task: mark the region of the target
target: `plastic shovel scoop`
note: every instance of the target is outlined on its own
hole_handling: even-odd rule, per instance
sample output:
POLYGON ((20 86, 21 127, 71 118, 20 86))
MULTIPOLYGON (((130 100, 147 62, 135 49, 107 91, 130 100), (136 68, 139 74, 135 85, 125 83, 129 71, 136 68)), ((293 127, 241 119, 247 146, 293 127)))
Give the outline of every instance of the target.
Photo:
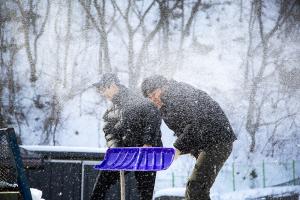
POLYGON ((129 171, 155 171, 164 170, 168 168, 171 164, 174 158, 175 151, 173 148, 153 147, 126 147, 122 148, 112 148, 108 149, 105 155, 104 160, 100 164, 95 166, 95 169, 102 170, 118 171, 122 170, 129 171))
POLYGON ((121 198, 121 200, 125 200, 125 182, 124 171, 155 171, 164 170, 168 168, 171 164, 174 158, 175 152, 174 148, 150 147, 125 147, 121 148, 111 148, 107 150, 104 159, 100 164, 93 167, 98 170, 120 171, 121 198))

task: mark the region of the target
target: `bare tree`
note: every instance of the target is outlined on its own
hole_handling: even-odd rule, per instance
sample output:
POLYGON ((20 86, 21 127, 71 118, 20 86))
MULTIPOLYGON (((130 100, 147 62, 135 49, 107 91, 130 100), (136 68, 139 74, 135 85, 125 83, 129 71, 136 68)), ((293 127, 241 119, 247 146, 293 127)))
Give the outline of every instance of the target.
POLYGON ((67 78, 68 74, 67 70, 68 66, 68 57, 70 45, 71 36, 71 32, 72 16, 72 0, 67 0, 67 18, 66 29, 65 42, 65 46, 64 63, 64 80, 63 84, 65 89, 67 86, 67 78))
MULTIPOLYGON (((136 1, 130 0, 127 5, 125 11, 122 11, 116 2, 117 1, 112 1, 114 6, 115 6, 124 20, 126 25, 127 31, 128 40, 127 45, 128 55, 128 59, 129 81, 129 85, 132 89, 133 88, 135 87, 139 76, 140 67, 141 67, 142 58, 141 57, 139 61, 138 58, 135 64, 134 58, 137 57, 137 56, 134 49, 134 43, 133 45, 134 39, 136 34, 139 30, 144 24, 144 21, 147 15, 154 6, 155 2, 155 0, 150 3, 147 8, 143 11, 139 10, 135 10, 134 8, 138 8, 138 6, 136 6, 136 1), (134 28, 132 24, 131 26, 130 12, 135 13, 139 20, 139 22, 134 28)), ((160 21, 156 26, 152 32, 147 35, 145 41, 147 40, 147 44, 144 42, 142 46, 145 48, 151 41, 160 28, 161 24, 160 21)), ((143 57, 145 49, 141 48, 138 54, 143 57)))
POLYGON ((3 73, 4 69, 5 62, 4 57, 5 57, 4 53, 6 48, 5 36, 4 32, 6 20, 5 21, 6 16, 4 15, 4 11, 6 8, 5 4, 2 2, 0 2, 0 75, 1 73, 0 80, 0 127, 4 127, 5 123, 4 112, 4 103, 2 99, 4 88, 4 84, 5 79, 4 72, 3 73))
POLYGON ((29 0, 27 4, 23 1, 22 3, 20 0, 13 0, 17 5, 18 6, 21 17, 22 26, 24 38, 24 45, 26 50, 28 62, 29 62, 31 72, 30 73, 30 80, 33 84, 38 78, 36 72, 36 66, 38 57, 37 53, 37 49, 38 41, 44 32, 45 27, 48 17, 50 10, 50 0, 47 0, 46 11, 45 15, 40 26, 39 30, 37 30, 37 24, 38 16, 37 10, 33 10, 39 5, 40 1, 29 0), (31 44, 31 33, 34 35, 33 44, 31 44))
MULTIPOLYGON (((95 18, 89 6, 83 0, 79 0, 79 1, 81 5, 84 9, 86 13, 88 18, 91 22, 93 25, 95 29, 99 34, 100 38, 100 43, 101 49, 99 53, 100 56, 104 63, 104 72, 108 72, 112 71, 109 49, 108 36, 108 32, 106 22, 105 20, 106 16, 105 9, 106 5, 105 0, 102 0, 100 3, 98 0, 94 0, 93 3, 94 7, 96 11, 97 18, 95 18)), ((99 70, 102 72, 102 69, 99 70)), ((99 65, 102 66, 102 64, 99 65)))
POLYGON ((179 47, 177 51, 177 54, 176 59, 177 57, 176 65, 177 63, 176 69, 178 69, 182 67, 183 63, 183 48, 185 39, 190 33, 191 26, 193 21, 196 16, 197 12, 198 12, 201 5, 201 0, 197 0, 193 5, 188 19, 186 23, 185 20, 185 14, 184 5, 184 1, 180 2, 182 3, 181 10, 182 8, 182 20, 181 25, 180 40, 179 47))
POLYGON ((55 86, 54 86, 57 90, 59 83, 63 84, 62 77, 60 77, 61 75, 61 69, 62 67, 60 59, 61 49, 63 38, 61 37, 62 33, 62 31, 60 27, 59 28, 59 23, 62 9, 62 5, 60 4, 58 7, 56 14, 56 17, 54 25, 55 38, 56 46, 55 53, 56 65, 55 81, 55 86))
POLYGON ((128 42, 127 40, 128 58, 129 84, 129 87, 135 88, 139 79, 141 75, 142 66, 145 59, 145 55, 150 44, 156 35, 162 28, 167 23, 166 21, 171 13, 178 5, 179 1, 175 1, 171 8, 167 7, 167 1, 163 0, 162 1, 154 0, 149 3, 145 9, 140 9, 137 5, 138 2, 134 0, 129 0, 127 6, 124 12, 115 1, 112 1, 114 6, 116 7, 120 15, 121 15, 125 22, 127 30, 128 42), (146 33, 144 25, 144 20, 149 14, 150 10, 155 8, 156 4, 158 5, 160 15, 157 22, 152 30, 146 33), (133 42, 136 35, 141 29, 143 32, 144 38, 142 42, 141 47, 136 51, 134 48, 133 42), (135 15, 139 21, 135 27, 131 23, 131 13, 135 15))
POLYGON ((43 123, 43 133, 41 141, 42 144, 48 144, 52 143, 53 146, 57 145, 58 143, 56 136, 57 131, 59 126, 61 122, 61 109, 60 104, 58 100, 56 95, 54 94, 52 97, 49 109, 47 112, 48 112, 48 117, 47 115, 43 123))
POLYGON ((252 3, 252 13, 250 17, 250 22, 249 29, 253 28, 254 18, 256 18, 256 23, 258 23, 258 34, 260 38, 260 41, 255 47, 252 43, 252 36, 254 30, 249 30, 249 43, 250 41, 247 56, 248 61, 246 67, 245 79, 247 79, 249 74, 249 65, 252 69, 252 77, 249 86, 250 87, 249 91, 248 104, 249 102, 247 113, 246 129, 250 136, 251 140, 250 148, 250 152, 254 152, 256 144, 256 134, 261 126, 263 125, 262 121, 263 109, 265 104, 268 99, 269 93, 263 91, 262 83, 265 79, 267 66, 269 65, 268 60, 271 59, 271 55, 269 58, 270 50, 270 41, 274 35, 278 32, 279 28, 285 23, 287 19, 290 15, 296 4, 296 1, 289 3, 281 0, 278 16, 273 27, 268 31, 264 30, 266 29, 264 25, 262 17, 263 13, 263 8, 264 0, 253 0, 252 3), (260 64, 257 70, 255 65, 254 67, 253 61, 254 57, 254 52, 258 52, 260 49, 260 64))
MULTIPOLYGON (((17 24, 17 19, 15 15, 14 16, 15 11, 12 7, 11 9, 8 4, 0 2, 0 75, 0 113, 1 117, 0 122, 1 126, 5 125, 7 121, 9 124, 14 122, 13 118, 15 117, 18 122, 18 114, 23 115, 22 109, 16 106, 16 99, 17 93, 19 89, 17 81, 15 77, 16 56, 21 48, 17 43, 14 35, 8 35, 6 34, 12 32, 11 24, 17 24)), ((21 134, 21 131, 18 132, 21 134)))
MULTIPOLYGON (((160 17, 164 17, 162 29, 162 50, 161 55, 162 65, 160 70, 164 75, 170 74, 168 70, 170 65, 169 59, 170 55, 170 49, 169 45, 170 35, 170 17, 167 15, 163 15, 160 17)), ((166 5, 164 5, 165 9, 169 9, 169 1, 162 2, 166 5)), ((183 1, 181 1, 181 4, 183 4, 183 1)))

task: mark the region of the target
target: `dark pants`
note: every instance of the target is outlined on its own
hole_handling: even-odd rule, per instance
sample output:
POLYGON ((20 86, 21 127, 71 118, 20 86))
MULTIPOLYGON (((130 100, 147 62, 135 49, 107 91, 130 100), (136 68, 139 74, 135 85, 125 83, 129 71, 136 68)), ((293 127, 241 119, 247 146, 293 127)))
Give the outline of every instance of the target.
POLYGON ((204 151, 201 150, 197 157, 196 163, 192 173, 188 181, 186 191, 186 195, 185 193, 186 200, 210 200, 210 190, 222 166, 229 156, 232 150, 232 143, 230 144, 219 144, 209 148, 204 151))
MULTIPOLYGON (((120 178, 120 173, 116 171, 100 171, 97 177, 92 194, 90 200, 104 200, 107 192, 113 184, 115 184, 120 178)), ((137 184, 137 188, 139 193, 140 200, 151 200, 153 195, 154 186, 155 182, 156 172, 145 172, 135 171, 135 176, 137 184)), ((125 175, 128 174, 125 171, 125 175)))

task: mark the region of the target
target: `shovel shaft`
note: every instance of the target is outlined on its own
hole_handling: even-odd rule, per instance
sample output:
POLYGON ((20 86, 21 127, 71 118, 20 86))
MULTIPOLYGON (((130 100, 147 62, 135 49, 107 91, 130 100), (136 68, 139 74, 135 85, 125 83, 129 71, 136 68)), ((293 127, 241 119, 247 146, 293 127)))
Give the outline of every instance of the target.
POLYGON ((120 182, 121 196, 121 200, 125 200, 125 175, 124 171, 120 171, 120 182))

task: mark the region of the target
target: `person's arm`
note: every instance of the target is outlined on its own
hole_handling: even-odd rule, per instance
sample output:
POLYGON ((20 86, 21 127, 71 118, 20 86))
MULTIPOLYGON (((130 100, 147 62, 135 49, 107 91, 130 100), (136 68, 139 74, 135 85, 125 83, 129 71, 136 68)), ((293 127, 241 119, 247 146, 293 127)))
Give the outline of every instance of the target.
POLYGON ((195 128, 196 125, 192 124, 189 124, 185 126, 185 127, 182 134, 180 134, 173 145, 176 149, 178 151, 179 155, 190 153, 190 152, 195 146, 198 141, 196 141, 198 137, 195 137, 195 134, 200 134, 195 128))
POLYGON ((160 130, 161 121, 161 117, 160 119, 159 111, 153 106, 148 104, 143 108, 142 108, 141 112, 143 120, 143 131, 142 135, 144 146, 145 147, 149 147, 155 144, 156 133, 159 128, 160 130))
POLYGON ((116 147, 120 146, 122 142, 121 142, 122 140, 120 135, 120 131, 119 130, 115 128, 116 122, 117 121, 104 121, 103 131, 105 135, 106 143, 106 144, 108 148, 112 147, 116 147))

